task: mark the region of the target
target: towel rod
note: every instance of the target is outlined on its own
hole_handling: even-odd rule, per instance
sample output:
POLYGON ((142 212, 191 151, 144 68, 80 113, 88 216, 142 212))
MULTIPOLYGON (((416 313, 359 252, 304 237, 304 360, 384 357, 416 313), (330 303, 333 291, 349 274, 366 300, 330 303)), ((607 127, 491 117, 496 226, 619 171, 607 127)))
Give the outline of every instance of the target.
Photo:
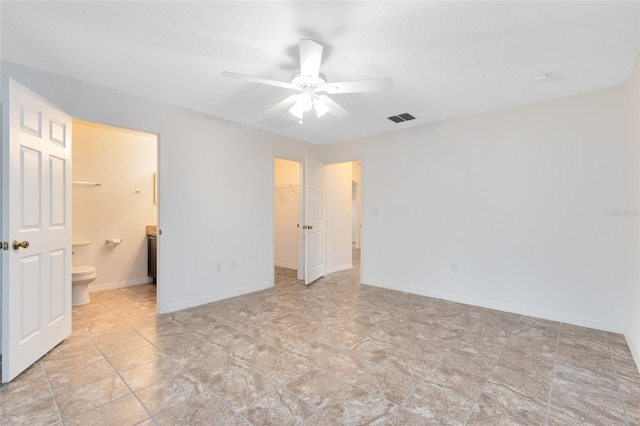
POLYGON ((73 181, 71 182, 75 185, 86 186, 102 186, 102 184, 101 182, 91 181, 73 181))

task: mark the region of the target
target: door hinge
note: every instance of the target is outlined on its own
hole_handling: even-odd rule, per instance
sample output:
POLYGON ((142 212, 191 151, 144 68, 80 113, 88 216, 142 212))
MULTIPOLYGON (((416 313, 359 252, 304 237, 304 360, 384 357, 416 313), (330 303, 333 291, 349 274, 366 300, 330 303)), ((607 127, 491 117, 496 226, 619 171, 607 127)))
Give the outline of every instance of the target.
POLYGON ((9 243, 7 242, 2 242, 2 250, 6 250, 5 251, 9 249, 9 243))

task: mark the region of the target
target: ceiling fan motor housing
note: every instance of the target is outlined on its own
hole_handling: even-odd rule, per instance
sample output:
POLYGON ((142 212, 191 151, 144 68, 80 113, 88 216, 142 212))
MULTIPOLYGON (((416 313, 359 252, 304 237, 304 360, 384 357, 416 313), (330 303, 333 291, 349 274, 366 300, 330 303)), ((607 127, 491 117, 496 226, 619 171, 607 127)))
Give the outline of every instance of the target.
POLYGON ((305 76, 300 73, 294 74, 291 79, 291 84, 295 86, 300 90, 312 88, 313 92, 324 90, 323 89, 326 84, 326 76, 320 71, 318 77, 305 76))

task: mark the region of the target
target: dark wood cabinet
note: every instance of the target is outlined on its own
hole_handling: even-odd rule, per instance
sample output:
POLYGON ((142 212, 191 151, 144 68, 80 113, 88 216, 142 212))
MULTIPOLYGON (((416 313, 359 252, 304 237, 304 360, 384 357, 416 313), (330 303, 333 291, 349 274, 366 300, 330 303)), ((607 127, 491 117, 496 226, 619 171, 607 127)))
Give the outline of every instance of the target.
POLYGON ((153 282, 156 283, 157 275, 157 236, 153 235, 148 235, 148 275, 153 278, 153 282))

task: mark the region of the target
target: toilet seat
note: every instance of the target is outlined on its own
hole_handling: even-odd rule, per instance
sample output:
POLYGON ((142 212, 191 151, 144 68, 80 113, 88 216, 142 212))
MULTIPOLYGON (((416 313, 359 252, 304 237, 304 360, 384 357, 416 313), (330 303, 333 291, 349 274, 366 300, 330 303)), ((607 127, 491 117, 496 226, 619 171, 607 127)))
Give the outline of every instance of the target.
POLYGON ((72 278, 79 278, 83 277, 87 275, 95 274, 95 267, 91 266, 81 265, 83 266, 72 266, 72 278))

